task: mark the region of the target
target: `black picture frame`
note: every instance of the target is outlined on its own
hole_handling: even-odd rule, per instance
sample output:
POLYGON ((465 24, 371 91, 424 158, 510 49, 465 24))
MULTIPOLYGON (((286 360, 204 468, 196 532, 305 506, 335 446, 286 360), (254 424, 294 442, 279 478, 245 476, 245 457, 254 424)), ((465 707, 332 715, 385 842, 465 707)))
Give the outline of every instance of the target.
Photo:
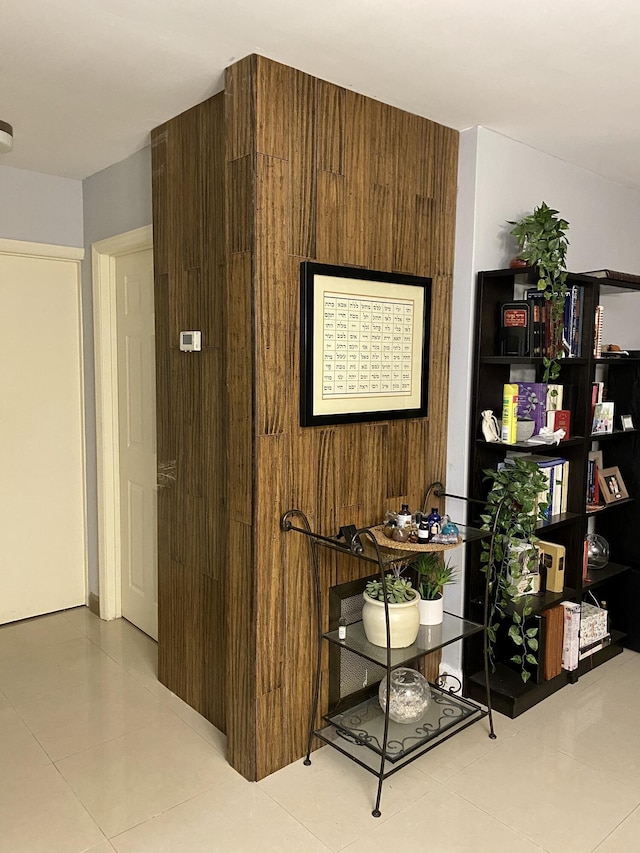
POLYGON ((300 422, 302 426, 317 426, 420 417, 428 415, 429 348, 432 278, 304 261, 300 265, 301 305, 300 332, 300 422))

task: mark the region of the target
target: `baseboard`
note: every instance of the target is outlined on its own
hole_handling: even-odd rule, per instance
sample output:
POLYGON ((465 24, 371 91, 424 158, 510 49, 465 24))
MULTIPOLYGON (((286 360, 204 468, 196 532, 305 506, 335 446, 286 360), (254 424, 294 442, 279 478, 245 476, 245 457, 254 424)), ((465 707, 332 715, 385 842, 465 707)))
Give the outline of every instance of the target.
POLYGON ((90 592, 88 599, 88 606, 91 612, 100 618, 100 601, 99 596, 94 593, 90 592))

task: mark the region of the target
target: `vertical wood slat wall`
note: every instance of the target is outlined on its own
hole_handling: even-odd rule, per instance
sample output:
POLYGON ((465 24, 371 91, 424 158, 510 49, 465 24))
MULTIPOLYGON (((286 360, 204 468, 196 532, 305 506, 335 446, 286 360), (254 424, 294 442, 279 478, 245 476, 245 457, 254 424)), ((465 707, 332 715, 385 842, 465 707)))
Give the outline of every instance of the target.
MULTIPOLYGON (((428 483, 445 477, 449 335, 454 241, 458 132, 254 55, 227 69, 225 93, 213 99, 217 107, 205 117, 204 104, 158 129, 154 135, 154 227, 156 236, 157 287, 161 305, 173 281, 194 290, 174 297, 180 305, 222 294, 210 319, 220 360, 208 374, 203 360, 192 361, 198 376, 185 374, 184 355, 173 352, 172 373, 159 354, 159 384, 166 380, 182 400, 196 385, 207 403, 187 419, 174 405, 159 433, 179 463, 174 497, 165 497, 160 524, 173 528, 192 518, 202 542, 191 544, 189 559, 172 544, 160 597, 180 596, 175 586, 179 570, 184 585, 203 600, 159 622, 163 680, 228 734, 228 761, 249 779, 259 779, 303 755, 312 693, 315 627, 308 546, 302 538, 278 529, 282 511, 295 506, 305 511, 318 531, 332 535, 343 524, 370 525, 404 501, 420 506, 428 483), (299 425, 299 266, 303 260, 358 266, 433 277, 429 418, 302 429, 299 425), (200 494, 178 497, 181 466, 212 454, 217 463, 194 475, 200 494), (220 655, 226 649, 226 671, 223 676, 219 659, 197 687, 203 661, 180 662, 197 644, 220 655), (218 189, 224 186, 223 208, 210 194, 203 205, 189 200, 207 174, 218 189), (178 130, 192 113, 200 118, 199 144, 178 130), (206 521, 218 509, 224 542, 206 521), (208 254, 224 261, 224 275, 206 254, 208 240, 219 248, 208 254), (171 266, 171 257, 193 265, 190 276, 171 266), (227 467, 210 445, 219 440, 227 467), (198 643, 187 640, 190 620, 198 643), (226 388, 209 384, 226 376, 226 388), (192 580, 205 571, 206 585, 192 580), (224 120, 216 99, 224 98, 224 120)), ((363 566, 328 555, 322 567, 323 600, 330 586, 357 577, 363 566)), ((172 326, 170 350, 177 346, 177 326, 172 326)))

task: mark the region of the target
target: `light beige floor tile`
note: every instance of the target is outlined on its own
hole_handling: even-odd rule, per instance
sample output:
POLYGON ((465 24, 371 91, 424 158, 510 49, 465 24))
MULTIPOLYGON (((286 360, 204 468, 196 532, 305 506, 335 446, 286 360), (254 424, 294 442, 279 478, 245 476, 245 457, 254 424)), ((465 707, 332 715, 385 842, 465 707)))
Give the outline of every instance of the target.
POLYGON ((58 762, 57 767, 108 838, 124 831, 209 788, 218 782, 236 779, 238 775, 225 761, 222 756, 189 727, 175 716, 171 716, 162 722, 98 746, 58 762))
POLYGON ((119 668, 115 667, 114 673, 110 670, 98 680, 88 680, 65 689, 58 689, 30 698, 15 706, 18 712, 38 739, 52 760, 57 761, 81 751, 148 726, 168 717, 171 713, 141 685, 119 668))
POLYGON ((101 622, 96 636, 96 631, 92 631, 93 636, 89 635, 94 642, 108 655, 126 671, 139 681, 148 682, 157 682, 157 643, 141 631, 123 619, 119 619, 108 622, 101 622))
POLYGON ((344 853, 388 853, 399 849, 404 853, 472 853, 541 853, 541 848, 455 794, 437 787, 415 803, 401 810, 383 823, 376 826, 344 849, 344 853))
POLYGON ((14 778, 10 775, 0 774, 0 853, 80 853, 104 841, 104 836, 61 777, 53 765, 31 769, 31 771, 14 778))
POLYGON ((0 687, 12 704, 22 702, 36 695, 63 689, 71 689, 79 684, 87 682, 96 683, 105 676, 118 671, 117 666, 113 661, 84 636, 49 646, 45 645, 37 651, 32 651, 0 661, 0 687))
POLYGON ((12 706, 11 704, 2 691, 0 691, 0 711, 6 708, 11 708, 12 706))
POLYGON ((613 779, 604 780, 602 774, 550 746, 536 728, 516 735, 444 783, 449 788, 552 853, 567 853, 571 851, 591 851, 637 804, 639 795, 613 779), (597 794, 597 809, 589 807, 597 794))
POLYGON ((146 681, 144 687, 165 706, 185 722, 224 756, 227 749, 227 739, 225 735, 201 715, 159 682, 151 683, 146 681))
POLYGON ((24 723, 16 711, 9 707, 0 708, 0 778, 11 778, 16 776, 20 771, 34 767, 41 767, 51 763, 50 758, 24 723))
POLYGON ((513 721, 503 718, 499 715, 495 715, 494 725, 498 736, 494 741, 489 736, 489 724, 487 718, 481 720, 435 748, 416 761, 413 766, 437 780, 442 781, 458 772, 499 745, 503 739, 513 736, 512 725, 513 721))
POLYGON ((544 738, 548 744, 595 769, 616 779, 635 791, 640 799, 640 731, 635 720, 629 720, 630 708, 638 709, 638 702, 629 706, 620 703, 609 691, 606 695, 596 692, 578 698, 573 707, 568 707, 551 719, 547 717, 532 732, 532 736, 544 738))
POLYGON ((121 618, 109 621, 101 620, 86 608, 78 608, 65 612, 65 617, 72 625, 80 630, 94 643, 128 672, 139 680, 157 681, 157 643, 125 619, 121 618))
POLYGON ((257 785, 239 779, 216 787, 111 840, 118 853, 175 853, 181 851, 192 853, 250 853, 254 851, 265 853, 327 853, 328 848, 263 792, 257 785))
POLYGON ((49 646, 82 636, 82 632, 68 622, 61 613, 56 613, 12 623, 0 626, 0 660, 10 658, 16 655, 22 656, 30 650, 38 651, 45 645, 49 646))
POLYGON ((114 848, 109 841, 105 841, 100 844, 87 850, 86 853, 113 853, 114 848))
POLYGON ((258 783, 260 787, 330 848, 335 851, 356 839, 370 828, 372 821, 384 821, 405 805, 414 802, 438 784, 410 764, 384 782, 380 807, 382 818, 372 818, 371 813, 374 807, 378 781, 376 777, 328 746, 312 753, 312 764, 306 767, 299 761, 275 773, 258 783))
POLYGON ((640 848, 640 806, 634 810, 632 814, 623 821, 596 849, 595 853, 637 853, 640 848))

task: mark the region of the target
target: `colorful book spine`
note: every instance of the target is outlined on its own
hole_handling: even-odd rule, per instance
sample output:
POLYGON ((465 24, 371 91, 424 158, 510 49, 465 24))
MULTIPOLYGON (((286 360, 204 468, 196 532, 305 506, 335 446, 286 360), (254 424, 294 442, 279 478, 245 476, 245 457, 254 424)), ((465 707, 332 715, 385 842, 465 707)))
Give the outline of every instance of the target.
POLYGON ((517 426, 518 394, 518 387, 517 383, 508 383, 503 386, 502 424, 501 431, 501 439, 504 444, 516 444, 517 426))

